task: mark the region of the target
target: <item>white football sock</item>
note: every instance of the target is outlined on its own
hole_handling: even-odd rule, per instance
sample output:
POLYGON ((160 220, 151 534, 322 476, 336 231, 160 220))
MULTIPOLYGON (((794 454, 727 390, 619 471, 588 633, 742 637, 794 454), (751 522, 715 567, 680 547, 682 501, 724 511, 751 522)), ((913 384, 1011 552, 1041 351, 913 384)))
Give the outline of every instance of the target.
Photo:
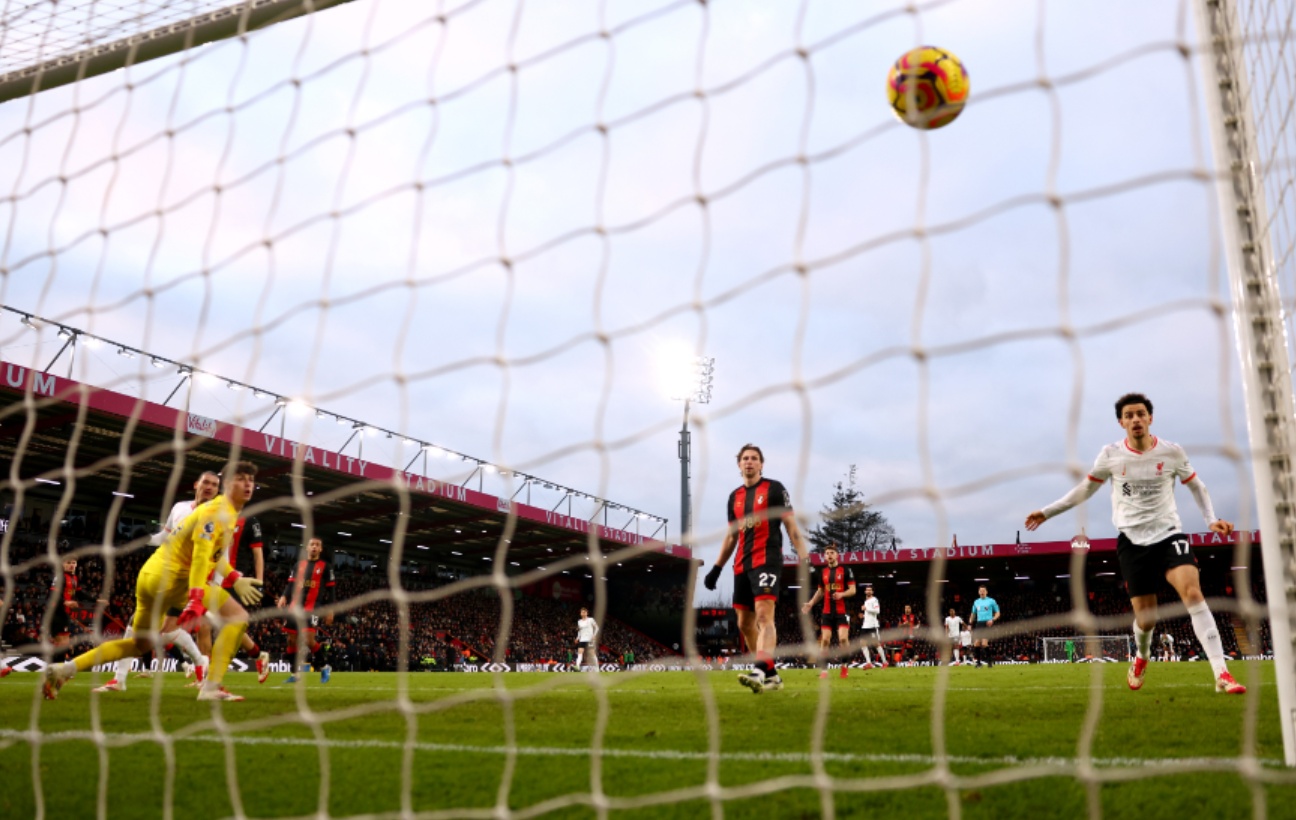
POLYGON ((190 660, 196 665, 203 665, 203 656, 192 637, 186 630, 177 629, 170 632, 162 633, 160 637, 162 644, 172 643, 179 647, 190 660))
POLYGON ((1224 658, 1224 650, 1216 623, 1207 603, 1203 601, 1187 609, 1191 618, 1195 634, 1202 645, 1212 668, 1213 674, 1216 678, 1223 672, 1228 671, 1224 658))
POLYGON ((871 658, 870 649, 866 646, 862 648, 864 658, 866 663, 870 664, 872 663, 871 658))
MULTIPOLYGON (((114 678, 117 682, 122 690, 126 689, 130 670, 133 658, 129 657, 123 657, 116 662, 114 669, 114 678)), ((123 634, 123 638, 129 639, 134 637, 134 631, 132 626, 128 626, 123 634)))
POLYGON ((1133 631, 1136 641, 1136 652, 1138 657, 1147 660, 1150 658, 1149 652, 1154 629, 1150 629, 1146 631, 1141 630, 1136 619, 1133 626, 1133 631))

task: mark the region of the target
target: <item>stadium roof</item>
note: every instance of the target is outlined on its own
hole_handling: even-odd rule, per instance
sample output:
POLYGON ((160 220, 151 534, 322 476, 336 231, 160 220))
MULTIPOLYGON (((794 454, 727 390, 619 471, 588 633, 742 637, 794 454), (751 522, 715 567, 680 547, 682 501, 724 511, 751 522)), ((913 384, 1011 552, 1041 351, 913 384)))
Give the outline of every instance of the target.
POLYGON ((360 457, 299 443, 0 360, 0 389, 6 397, 0 413, 0 457, 13 461, 27 498, 43 500, 51 509, 65 500, 68 507, 108 511, 107 519, 143 517, 150 523, 163 517, 171 482, 173 501, 190 497, 192 483, 202 470, 222 471, 237 440, 242 457, 259 465, 258 492, 249 510, 281 545, 301 545, 305 529, 317 534, 333 549, 362 557, 390 554, 404 529, 403 558, 480 574, 503 546, 509 575, 548 566, 566 557, 582 561, 593 537, 604 555, 630 550, 617 558, 629 568, 645 569, 657 561, 678 562, 692 557, 689 548, 655 541, 639 531, 635 514, 620 526, 605 505, 601 520, 593 521, 499 497, 422 474, 364 461, 360 457))

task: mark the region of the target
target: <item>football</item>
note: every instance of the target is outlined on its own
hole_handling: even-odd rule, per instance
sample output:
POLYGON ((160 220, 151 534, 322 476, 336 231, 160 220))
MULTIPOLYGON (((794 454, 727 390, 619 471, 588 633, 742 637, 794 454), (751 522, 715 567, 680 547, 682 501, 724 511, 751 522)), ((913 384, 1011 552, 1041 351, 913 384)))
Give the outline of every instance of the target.
POLYGON ((954 121, 962 111, 970 91, 968 74, 962 62, 949 51, 930 46, 921 46, 902 55, 890 69, 887 80, 887 94, 892 110, 901 121, 915 128, 929 130, 940 128, 954 121))

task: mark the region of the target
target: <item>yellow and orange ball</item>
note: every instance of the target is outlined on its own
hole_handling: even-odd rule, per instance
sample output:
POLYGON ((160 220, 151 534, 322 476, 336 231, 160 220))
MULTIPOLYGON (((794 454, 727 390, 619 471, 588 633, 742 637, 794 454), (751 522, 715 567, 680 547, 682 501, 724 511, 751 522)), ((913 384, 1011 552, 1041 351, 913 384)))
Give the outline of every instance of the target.
POLYGON ((913 127, 924 130, 937 129, 949 124, 961 113, 969 95, 970 87, 967 71, 961 61, 949 51, 930 46, 923 46, 914 49, 901 56, 890 69, 887 80, 887 96, 893 111, 900 120, 913 127))

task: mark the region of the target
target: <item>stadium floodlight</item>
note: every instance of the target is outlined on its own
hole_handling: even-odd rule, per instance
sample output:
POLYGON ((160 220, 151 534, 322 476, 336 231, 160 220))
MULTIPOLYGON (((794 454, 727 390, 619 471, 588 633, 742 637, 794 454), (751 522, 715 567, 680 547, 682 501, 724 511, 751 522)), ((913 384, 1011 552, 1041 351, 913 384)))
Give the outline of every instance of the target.
POLYGON ((233 391, 240 391, 243 389, 243 385, 240 383, 231 380, 226 382, 227 388, 233 391))
POLYGON ((68 339, 72 339, 75 335, 73 331, 66 327, 60 327, 57 335, 61 338, 68 339))
POLYGON ((155 368, 159 369, 165 367, 167 363, 166 361, 156 356, 151 358, 151 365, 155 368))
POLYGON ((29 328, 35 329, 36 325, 33 320, 31 316, 24 314, 20 321, 23 325, 29 328))
POLYGON ((117 351, 118 355, 122 356, 129 359, 133 359, 135 356, 134 352, 123 346, 119 346, 117 351))
POLYGON ((683 419, 678 447, 681 470, 681 491, 680 540, 687 544, 691 527, 690 469, 691 465, 691 437, 688 426, 689 410, 692 403, 705 404, 711 401, 715 361, 714 357, 699 356, 679 357, 678 349, 663 352, 667 358, 664 373, 672 399, 684 401, 683 419))

